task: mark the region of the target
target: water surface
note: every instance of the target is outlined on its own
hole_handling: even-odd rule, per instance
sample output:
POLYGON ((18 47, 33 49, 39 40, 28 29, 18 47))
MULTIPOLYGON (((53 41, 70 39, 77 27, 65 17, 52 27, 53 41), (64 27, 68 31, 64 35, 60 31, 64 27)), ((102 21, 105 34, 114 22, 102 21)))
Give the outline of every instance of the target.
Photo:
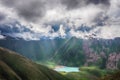
POLYGON ((77 67, 73 67, 61 66, 63 67, 55 68, 54 70, 58 71, 71 72, 79 72, 79 68, 77 67))

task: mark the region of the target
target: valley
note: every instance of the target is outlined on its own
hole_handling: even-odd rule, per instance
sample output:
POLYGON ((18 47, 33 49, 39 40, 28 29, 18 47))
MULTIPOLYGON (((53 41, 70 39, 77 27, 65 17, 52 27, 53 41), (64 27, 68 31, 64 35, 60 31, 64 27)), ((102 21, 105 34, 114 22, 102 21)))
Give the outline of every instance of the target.
MULTIPOLYGON (((9 38, 9 37, 5 39, 7 40, 0 40, 0 46, 11 50, 17 52, 18 55, 23 55, 23 56, 28 58, 39 65, 43 65, 46 66, 54 71, 58 71, 57 72, 71 80, 96 80, 100 79, 105 76, 113 74, 116 70, 120 69, 119 62, 120 58, 119 56, 120 48, 119 50, 120 43, 120 39, 118 38, 117 38, 113 40, 106 40, 98 39, 100 40, 94 39, 87 40, 79 39, 74 37, 67 39, 61 39, 57 38, 52 40, 46 39, 45 39, 38 41, 31 41, 17 40, 13 38, 9 38)), ((12 62, 11 62, 11 63, 15 64, 12 62)), ((37 80, 39 80, 38 78, 37 80)))

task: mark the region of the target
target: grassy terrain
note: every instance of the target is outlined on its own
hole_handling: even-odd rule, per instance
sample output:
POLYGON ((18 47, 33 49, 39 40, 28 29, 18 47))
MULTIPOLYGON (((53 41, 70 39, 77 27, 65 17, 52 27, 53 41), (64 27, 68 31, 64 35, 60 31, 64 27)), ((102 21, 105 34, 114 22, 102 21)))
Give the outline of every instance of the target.
POLYGON ((110 74, 108 74, 100 79, 98 80, 120 80, 120 70, 118 70, 110 74))
POLYGON ((44 66, 37 64, 22 56, 17 54, 16 53, 6 49, 2 48, 0 48, 0 80, 69 80, 69 79, 58 73, 44 66))
POLYGON ((40 62, 42 61, 35 61, 37 64, 41 64, 50 68, 52 69, 56 68, 54 67, 58 65, 53 62, 49 61, 40 62))
POLYGON ((68 77, 69 77, 74 80, 97 80, 100 76, 101 75, 100 72, 102 71, 99 71, 92 67, 81 67, 80 70, 80 72, 73 72, 65 74, 67 78, 68 77), (99 75, 94 74, 96 73, 97 71, 99 75), (98 78, 98 76, 99 76, 99 77, 98 78))
POLYGON ((106 74, 107 74, 106 70, 102 70, 94 66, 90 66, 92 67, 80 67, 80 70, 91 74, 92 75, 96 76, 97 77, 101 77, 105 75, 106 74))
MULTIPOLYGON (((73 80, 100 80, 100 79, 104 80, 109 80, 107 79, 106 78, 107 77, 104 76, 108 75, 111 75, 115 72, 113 71, 109 70, 111 71, 107 70, 102 70, 94 66, 91 67, 80 67, 80 72, 70 72, 68 73, 64 72, 60 72, 60 73, 73 80), (105 79, 104 78, 105 77, 105 78, 105 79), (102 79, 102 78, 103 78, 103 79, 102 79)), ((118 80, 120 80, 119 78, 118 80)), ((119 76, 120 76, 120 75, 119 74, 119 76)), ((111 79, 110 78, 110 80, 111 80, 111 79)), ((113 78, 113 80, 114 80, 114 79, 113 78)))
MULTIPOLYGON (((60 73, 65 76, 71 79, 72 80, 114 80, 115 79, 116 80, 120 80, 120 79, 118 79, 120 75, 120 73, 119 72, 115 70, 111 70, 101 69, 95 66, 92 66, 88 67, 82 67, 78 68, 80 69, 80 72, 65 72, 63 71, 58 73, 60 73), (113 79, 113 77, 117 77, 115 78, 113 79)), ((51 62, 47 62, 49 61, 42 63, 44 62, 38 62, 36 63, 40 64, 50 67, 48 68, 53 68, 57 65, 55 63, 51 62)))

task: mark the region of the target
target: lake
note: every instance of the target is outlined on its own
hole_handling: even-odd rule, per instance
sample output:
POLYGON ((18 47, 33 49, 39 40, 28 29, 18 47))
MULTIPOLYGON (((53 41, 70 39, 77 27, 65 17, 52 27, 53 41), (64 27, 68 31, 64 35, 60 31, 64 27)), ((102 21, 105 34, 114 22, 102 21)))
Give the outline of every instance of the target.
POLYGON ((63 66, 59 66, 61 67, 57 67, 53 70, 58 71, 70 72, 79 72, 79 68, 77 67, 71 67, 63 66))

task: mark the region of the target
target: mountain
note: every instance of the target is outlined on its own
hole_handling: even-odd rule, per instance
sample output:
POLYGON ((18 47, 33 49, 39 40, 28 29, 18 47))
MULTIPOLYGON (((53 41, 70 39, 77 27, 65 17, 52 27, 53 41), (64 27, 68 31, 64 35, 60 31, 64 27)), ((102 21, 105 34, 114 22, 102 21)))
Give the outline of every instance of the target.
POLYGON ((0 40, 0 46, 11 50, 17 52, 22 55, 32 60, 39 61, 48 60, 57 49, 67 40, 64 39, 57 38, 55 39, 47 39, 35 40, 27 41, 22 39, 16 38, 18 39, 14 38, 10 37, 11 36, 6 36, 6 39, 0 40))
POLYGON ((63 65, 76 66, 84 65, 85 59, 85 55, 83 49, 82 50, 83 40, 82 39, 78 39, 74 37, 69 39, 63 44, 65 45, 63 45, 57 50, 56 51, 52 59, 54 61, 55 59, 56 63, 63 65))
POLYGON ((54 62, 59 65, 72 66, 95 66, 93 65, 100 67, 100 68, 115 69, 120 68, 120 39, 119 37, 114 39, 98 39, 94 38, 86 39, 74 38, 76 37, 68 38, 58 38, 52 39, 44 38, 40 40, 34 40, 28 41, 18 38, 13 38, 9 36, 6 36, 6 39, 0 40, 0 46, 6 48, 7 48, 16 52, 17 52, 22 55, 34 61, 50 61, 54 62))
POLYGON ((70 80, 68 79, 55 71, 52 70, 44 66, 37 64, 26 58, 14 52, 7 49, 1 48, 0 46, 0 80, 70 80))
POLYGON ((94 66, 94 65, 99 67, 102 68, 113 69, 117 69, 119 67, 120 63, 119 64, 120 60, 120 38, 110 39, 94 39, 94 38, 86 40, 80 39, 73 37, 72 38, 65 42, 63 46, 62 46, 55 52, 53 58, 52 57, 53 62, 55 60, 57 64, 65 65, 70 66, 84 66, 82 65, 89 66, 94 66))

